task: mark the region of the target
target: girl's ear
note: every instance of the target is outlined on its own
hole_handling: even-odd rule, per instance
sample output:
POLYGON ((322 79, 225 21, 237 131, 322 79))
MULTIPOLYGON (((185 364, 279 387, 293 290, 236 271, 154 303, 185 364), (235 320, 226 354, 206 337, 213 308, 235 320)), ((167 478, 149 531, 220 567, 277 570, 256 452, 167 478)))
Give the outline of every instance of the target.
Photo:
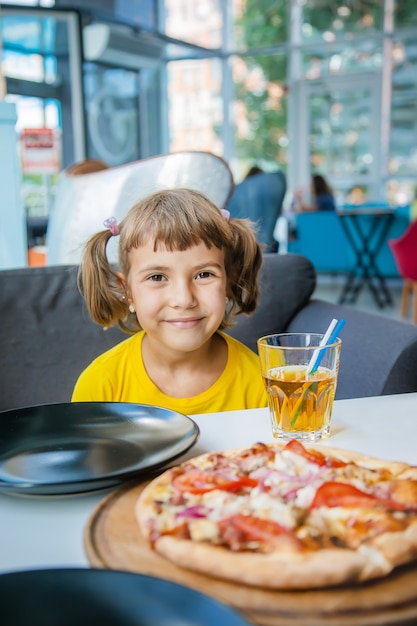
POLYGON ((127 301, 129 296, 128 289, 127 280, 124 274, 117 272, 117 280, 119 288, 123 298, 127 301))

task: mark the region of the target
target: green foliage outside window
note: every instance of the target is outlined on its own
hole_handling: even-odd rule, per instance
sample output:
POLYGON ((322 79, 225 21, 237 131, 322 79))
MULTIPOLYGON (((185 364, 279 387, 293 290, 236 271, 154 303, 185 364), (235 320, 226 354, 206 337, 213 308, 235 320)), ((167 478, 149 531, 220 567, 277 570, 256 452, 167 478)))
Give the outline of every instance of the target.
MULTIPOLYGON (((235 82, 235 99, 243 103, 246 113, 247 129, 244 135, 236 133, 235 144, 235 155, 238 159, 260 163, 267 167, 286 169, 287 91, 286 87, 288 58, 285 47, 282 52, 269 55, 260 55, 242 56, 242 61, 246 64, 247 72, 245 78, 235 82), (247 88, 247 78, 255 73, 258 77, 258 83, 255 90, 247 88)), ((243 14, 236 21, 237 36, 236 41, 238 49, 255 49, 288 41, 287 21, 287 2, 278 2, 274 0, 246 0, 243 14)))

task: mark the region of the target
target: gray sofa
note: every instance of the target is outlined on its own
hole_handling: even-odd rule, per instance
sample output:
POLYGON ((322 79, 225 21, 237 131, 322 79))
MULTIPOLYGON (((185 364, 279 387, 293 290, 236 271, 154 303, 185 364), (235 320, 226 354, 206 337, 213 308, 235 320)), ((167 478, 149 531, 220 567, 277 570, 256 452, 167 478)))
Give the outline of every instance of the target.
MULTIPOLYGON (((69 401, 74 384, 80 372, 96 356, 127 336, 115 327, 104 331, 90 320, 83 301, 76 287, 77 266, 51 266, 0 271, 0 410, 37 404, 69 401)), ((283 255, 265 254, 261 274, 261 299, 257 310, 251 317, 239 316, 237 325, 229 332, 256 350, 256 339, 265 334, 286 331, 324 332, 333 317, 346 319, 346 324, 341 335, 343 341, 337 398, 348 398, 417 391, 417 327, 410 324, 313 299, 316 277, 312 264, 304 257, 293 254, 283 255)))

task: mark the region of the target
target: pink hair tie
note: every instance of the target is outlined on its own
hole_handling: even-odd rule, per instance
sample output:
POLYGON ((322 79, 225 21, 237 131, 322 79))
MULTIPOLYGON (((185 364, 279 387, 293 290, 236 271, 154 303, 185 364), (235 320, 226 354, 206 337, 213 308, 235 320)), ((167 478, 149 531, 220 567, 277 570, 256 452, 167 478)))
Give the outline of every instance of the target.
POLYGON ((111 217, 107 219, 103 222, 104 226, 109 229, 112 235, 115 236, 119 235, 120 229, 119 231, 119 227, 117 223, 117 219, 115 217, 111 217))
POLYGON ((221 212, 226 221, 229 222, 230 218, 230 213, 229 211, 225 209, 221 209, 221 212))

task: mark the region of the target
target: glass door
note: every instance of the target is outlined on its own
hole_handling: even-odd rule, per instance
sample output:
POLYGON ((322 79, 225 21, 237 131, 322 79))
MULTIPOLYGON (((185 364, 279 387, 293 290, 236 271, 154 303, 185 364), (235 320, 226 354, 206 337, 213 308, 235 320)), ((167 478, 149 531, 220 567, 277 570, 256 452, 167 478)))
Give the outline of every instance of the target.
POLYGON ((299 120, 296 142, 298 149, 296 159, 297 176, 299 183, 307 189, 312 172, 322 173, 334 188, 339 205, 351 201, 358 202, 362 193, 362 199, 380 200, 381 192, 378 188, 379 173, 381 166, 380 159, 381 97, 380 78, 374 74, 367 75, 361 74, 348 81, 343 77, 330 77, 316 81, 307 81, 299 85, 299 120))
POLYGON ((0 17, 0 36, 2 47, 0 60, 6 87, 5 101, 15 104, 17 117, 16 128, 16 142, 20 150, 21 176, 21 194, 26 216, 29 248, 44 244, 49 215, 52 210, 59 171, 67 165, 85 158, 85 128, 83 110, 83 98, 80 30, 78 13, 17 6, 2 6, 0 17))
POLYGON ((81 51, 79 16, 77 12, 49 10, 23 7, 3 6, 0 15, 1 38, 3 47, 1 57, 2 72, 6 79, 7 94, 6 99, 22 97, 22 117, 17 105, 18 128, 31 124, 35 128, 42 126, 55 127, 62 136, 62 160, 64 166, 85 158, 85 131, 84 126, 81 51), (32 113, 28 118, 28 98, 40 100, 44 111, 43 117, 39 112, 39 107, 34 106, 32 113))

